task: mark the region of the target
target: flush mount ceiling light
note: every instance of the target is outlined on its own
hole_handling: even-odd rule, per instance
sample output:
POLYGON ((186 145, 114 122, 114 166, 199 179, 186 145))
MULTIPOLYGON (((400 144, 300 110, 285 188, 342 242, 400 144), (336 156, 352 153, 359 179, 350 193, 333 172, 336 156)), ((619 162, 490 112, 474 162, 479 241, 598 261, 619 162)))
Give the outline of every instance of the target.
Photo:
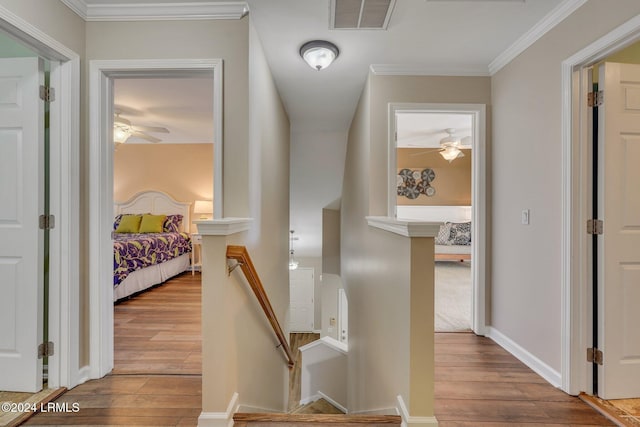
POLYGON ((339 50, 337 46, 330 42, 322 40, 315 40, 304 43, 300 49, 300 55, 309 65, 312 68, 319 71, 329 66, 339 55, 339 50))

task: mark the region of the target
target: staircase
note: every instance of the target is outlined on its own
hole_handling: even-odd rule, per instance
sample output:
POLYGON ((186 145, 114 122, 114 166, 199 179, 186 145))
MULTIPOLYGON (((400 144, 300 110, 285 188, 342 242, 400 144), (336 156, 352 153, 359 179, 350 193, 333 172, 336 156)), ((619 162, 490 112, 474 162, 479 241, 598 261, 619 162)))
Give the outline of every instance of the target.
POLYGON ((388 415, 376 416, 354 415, 318 414, 282 414, 274 413, 270 414, 266 413, 236 413, 233 418, 235 427, 259 426, 262 427, 289 427, 293 426, 298 427, 310 426, 317 427, 343 426, 360 427, 364 426, 377 427, 388 427, 392 425, 401 426, 401 417, 388 415))

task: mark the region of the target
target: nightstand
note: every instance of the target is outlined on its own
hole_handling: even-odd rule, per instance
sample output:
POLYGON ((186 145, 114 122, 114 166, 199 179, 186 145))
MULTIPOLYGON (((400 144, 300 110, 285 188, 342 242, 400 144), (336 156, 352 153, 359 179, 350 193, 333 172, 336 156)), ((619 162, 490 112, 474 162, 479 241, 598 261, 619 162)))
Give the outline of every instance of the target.
POLYGON ((201 269, 202 265, 201 254, 201 250, 202 236, 199 234, 191 234, 192 249, 191 256, 191 271, 194 276, 196 268, 201 269), (198 253, 196 257, 196 252, 198 253), (195 249, 198 248, 198 251, 195 249))

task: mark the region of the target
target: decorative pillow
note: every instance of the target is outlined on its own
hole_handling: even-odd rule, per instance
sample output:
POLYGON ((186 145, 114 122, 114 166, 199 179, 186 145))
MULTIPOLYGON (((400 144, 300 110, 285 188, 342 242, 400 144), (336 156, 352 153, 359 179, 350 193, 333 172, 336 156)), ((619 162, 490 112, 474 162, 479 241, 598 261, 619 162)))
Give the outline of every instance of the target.
POLYGON ((139 233, 161 233, 163 230, 163 226, 165 222, 167 215, 158 215, 144 214, 140 224, 139 233))
POLYGON ((176 215, 167 215, 164 223, 163 230, 165 232, 179 232, 179 228, 181 223, 182 223, 183 216, 179 214, 174 214, 176 215))
POLYGON ((117 230, 118 227, 120 223, 123 216, 123 214, 119 214, 115 216, 114 221, 113 227, 113 231, 117 230))
POLYGON ((435 239, 435 244, 440 245, 450 245, 451 243, 449 239, 450 238, 451 228, 452 223, 448 222, 445 222, 445 224, 441 225, 438 234, 435 239))
POLYGON ((116 233, 139 233, 140 224, 142 219, 142 215, 126 214, 121 217, 119 224, 116 229, 116 233))
POLYGON ((451 245, 471 245, 471 222, 465 222, 463 223, 452 223, 451 227, 449 240, 451 245))

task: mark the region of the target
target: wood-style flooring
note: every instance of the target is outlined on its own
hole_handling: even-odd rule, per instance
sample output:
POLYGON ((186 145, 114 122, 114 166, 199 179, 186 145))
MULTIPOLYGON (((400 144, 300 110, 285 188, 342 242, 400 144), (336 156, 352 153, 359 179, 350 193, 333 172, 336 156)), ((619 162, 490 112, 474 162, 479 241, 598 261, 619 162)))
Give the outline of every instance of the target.
POLYGON ((114 370, 110 375, 98 380, 93 380, 76 387, 57 399, 56 403, 78 404, 80 409, 77 413, 50 412, 37 414, 23 425, 94 426, 196 426, 202 408, 201 351, 201 277, 198 272, 194 277, 188 271, 162 285, 116 305, 114 309, 114 370))
MULTIPOLYGON (((76 413, 41 413, 29 419, 25 425, 146 426, 196 426, 201 409, 201 376, 190 374, 199 360, 199 319, 199 297, 200 275, 193 277, 188 273, 168 282, 161 287, 137 297, 140 307, 136 307, 136 298, 117 307, 118 333, 126 333, 117 340, 116 371, 121 373, 85 383, 65 393, 56 402, 78 403, 81 409, 76 413), (145 313, 159 322, 157 328, 143 322, 138 317, 145 313), (130 359, 124 360, 117 355, 119 351, 127 351, 130 359), (162 375, 163 368, 176 375, 162 375), (145 304, 155 305, 155 309, 145 308, 145 304), (163 315, 157 315, 155 310, 165 310, 163 315), (158 300, 150 295, 157 292, 158 300), (137 374, 134 366, 140 366, 137 374), (184 311, 174 308, 183 306, 184 311)), ((436 334, 436 392, 435 411, 440 427, 561 426, 609 426, 613 425, 585 403, 556 389, 491 340, 468 333, 436 334)), ((292 342, 296 349, 302 344, 292 342)))
POLYGON ((301 370, 301 354, 299 348, 320 338, 320 334, 310 333, 290 333, 290 346, 294 356, 294 367, 290 370, 289 381, 289 391, 288 412, 291 412, 300 406, 301 392, 301 380, 300 376, 301 370))
POLYGON ((495 427, 516 425, 533 427, 540 426, 611 426, 615 425, 578 398, 568 395, 551 385, 505 350, 488 338, 478 337, 470 333, 437 333, 435 340, 435 397, 435 414, 440 427, 495 427))

